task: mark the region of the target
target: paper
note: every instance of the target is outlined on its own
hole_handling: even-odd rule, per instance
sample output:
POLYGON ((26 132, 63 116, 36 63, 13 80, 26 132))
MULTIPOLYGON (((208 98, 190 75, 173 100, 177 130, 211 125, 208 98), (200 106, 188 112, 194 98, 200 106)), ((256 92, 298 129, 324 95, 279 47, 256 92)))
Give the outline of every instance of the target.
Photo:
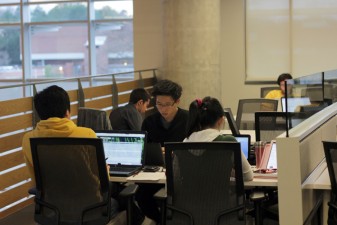
POLYGON ((127 180, 128 181, 158 181, 162 179, 165 179, 165 173, 163 172, 154 172, 156 173, 148 172, 141 172, 133 176, 128 177, 127 180))

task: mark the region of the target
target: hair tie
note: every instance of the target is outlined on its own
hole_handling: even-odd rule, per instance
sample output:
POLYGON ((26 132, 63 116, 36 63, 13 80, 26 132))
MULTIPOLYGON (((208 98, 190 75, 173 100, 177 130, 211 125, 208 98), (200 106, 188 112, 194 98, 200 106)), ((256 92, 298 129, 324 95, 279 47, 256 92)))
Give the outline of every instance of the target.
POLYGON ((202 99, 198 98, 195 100, 197 103, 198 107, 201 107, 202 105, 202 99))

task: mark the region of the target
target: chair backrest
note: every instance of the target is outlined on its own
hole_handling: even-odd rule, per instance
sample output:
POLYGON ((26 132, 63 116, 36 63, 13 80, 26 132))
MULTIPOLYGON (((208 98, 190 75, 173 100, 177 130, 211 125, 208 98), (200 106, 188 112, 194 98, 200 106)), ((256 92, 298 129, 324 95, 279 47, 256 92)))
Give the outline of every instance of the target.
POLYGON ((255 135, 256 141, 264 141, 268 142, 272 140, 275 140, 276 137, 283 133, 287 130, 286 113, 287 112, 255 112, 255 135))
POLYGON ((90 128, 94 130, 112 130, 112 129, 109 118, 108 117, 106 111, 102 110, 89 108, 81 107, 80 107, 78 111, 77 125, 82 127, 86 127, 90 128))
POLYGON ((264 98, 270 91, 274 90, 278 90, 281 89, 277 86, 271 86, 267 87, 261 87, 260 92, 260 98, 264 98))
POLYGON ((262 99, 241 99, 239 100, 237 113, 236 120, 237 126, 238 126, 240 130, 252 130, 255 128, 254 121, 254 116, 255 112, 260 111, 277 111, 278 101, 279 100, 269 99, 264 99, 260 98, 262 99))
POLYGON ((230 128, 233 135, 235 136, 240 135, 240 132, 238 127, 235 121, 234 117, 232 113, 231 108, 224 108, 224 112, 225 116, 230 128))
POLYGON ((312 105, 300 106, 300 112, 305 112, 312 113, 312 115, 317 112, 321 111, 323 109, 328 106, 328 103, 324 102, 322 104, 318 105, 312 105))
POLYGON ((36 181, 36 187, 37 193, 35 197, 36 206, 35 213, 35 221, 41 224, 85 224, 92 222, 91 224, 107 224, 110 219, 110 196, 109 183, 103 148, 102 140, 97 138, 31 138, 30 141, 36 181))
POLYGON ((212 224, 245 224, 244 212, 245 208, 245 202, 243 182, 240 144, 232 142, 208 142, 206 143, 190 142, 178 143, 165 143, 165 155, 167 182, 167 208, 173 211, 170 220, 170 224, 193 224, 197 225, 212 224), (233 169, 235 172, 235 177, 231 177, 233 169))

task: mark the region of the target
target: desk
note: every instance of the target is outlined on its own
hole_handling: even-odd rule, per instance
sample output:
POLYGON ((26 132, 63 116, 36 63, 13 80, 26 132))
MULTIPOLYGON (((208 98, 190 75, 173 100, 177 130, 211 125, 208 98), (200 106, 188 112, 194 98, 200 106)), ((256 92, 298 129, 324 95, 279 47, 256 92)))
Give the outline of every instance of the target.
MULTIPOLYGON (((148 183, 153 183, 164 184, 166 183, 166 179, 165 172, 157 172, 153 173, 149 172, 142 172, 130 177, 110 177, 110 181, 115 182, 119 182, 148 183)), ((263 186, 266 187, 277 187, 277 182, 278 184, 277 178, 254 178, 252 181, 248 181, 244 182, 244 186, 247 187, 263 186)))
POLYGON ((324 159, 303 183, 302 186, 303 189, 308 189, 323 190, 323 219, 323 223, 321 224, 327 224, 328 214, 328 206, 327 204, 330 200, 331 185, 328 170, 327 165, 324 159))

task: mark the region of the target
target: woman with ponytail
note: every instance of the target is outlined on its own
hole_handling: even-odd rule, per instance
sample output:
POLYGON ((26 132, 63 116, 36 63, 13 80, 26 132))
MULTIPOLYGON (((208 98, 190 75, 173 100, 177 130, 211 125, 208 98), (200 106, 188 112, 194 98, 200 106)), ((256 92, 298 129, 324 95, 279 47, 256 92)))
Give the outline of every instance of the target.
MULTIPOLYGON (((224 141, 229 141, 236 142, 236 140, 233 136, 227 135, 226 136, 222 135, 220 131, 223 126, 224 122, 224 115, 223 108, 220 103, 216 98, 208 97, 203 98, 205 99, 197 99, 193 101, 190 105, 189 110, 189 114, 187 126, 187 137, 183 142, 201 142, 224 141)), ((253 180, 253 172, 249 163, 243 153, 241 151, 243 177, 244 181, 253 180)))

